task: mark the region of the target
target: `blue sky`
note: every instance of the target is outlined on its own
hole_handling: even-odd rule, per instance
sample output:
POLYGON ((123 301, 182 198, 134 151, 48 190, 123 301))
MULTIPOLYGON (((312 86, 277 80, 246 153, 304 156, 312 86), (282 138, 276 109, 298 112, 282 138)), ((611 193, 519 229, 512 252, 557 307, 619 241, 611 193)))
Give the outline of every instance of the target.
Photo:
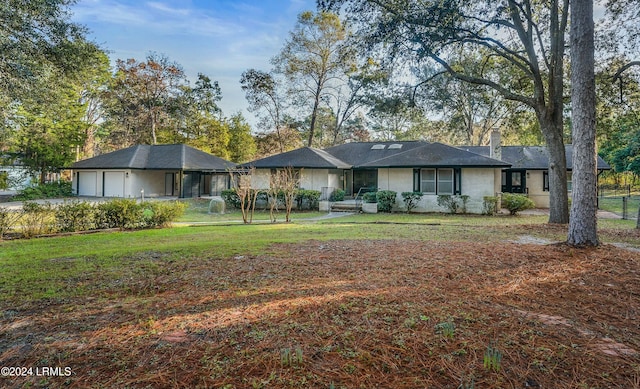
POLYGON ((133 58, 143 61, 150 52, 166 55, 171 60, 181 64, 190 80, 194 80, 198 73, 203 73, 220 83, 223 97, 220 105, 227 117, 240 110, 251 123, 254 117, 246 111, 246 101, 239 83, 241 73, 250 68, 270 70, 270 59, 278 53, 295 24, 297 16, 302 11, 315 9, 315 0, 169 0, 147 1, 125 0, 79 0, 72 8, 73 20, 88 27, 90 31, 89 37, 108 51, 111 60, 133 58))

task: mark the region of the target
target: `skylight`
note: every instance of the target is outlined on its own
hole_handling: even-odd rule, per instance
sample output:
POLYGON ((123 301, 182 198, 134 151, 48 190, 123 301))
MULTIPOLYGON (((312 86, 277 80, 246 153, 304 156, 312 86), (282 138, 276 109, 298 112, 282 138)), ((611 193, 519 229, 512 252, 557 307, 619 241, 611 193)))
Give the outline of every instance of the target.
POLYGON ((389 149, 401 149, 403 145, 401 144, 391 144, 390 146, 389 144, 389 149))
POLYGON ((386 146, 383 144, 375 144, 370 148, 373 150, 381 150, 385 149, 386 146))

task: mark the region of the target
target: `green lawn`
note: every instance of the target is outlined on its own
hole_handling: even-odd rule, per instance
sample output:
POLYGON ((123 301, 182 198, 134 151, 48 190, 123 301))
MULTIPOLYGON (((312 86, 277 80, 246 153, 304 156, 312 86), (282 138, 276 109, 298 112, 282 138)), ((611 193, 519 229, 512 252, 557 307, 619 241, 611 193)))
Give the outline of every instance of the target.
MULTIPOLYGON (((99 273, 101 278, 121 279, 129 272, 135 272, 150 265, 157 266, 156 257, 166 261, 184 261, 206 254, 221 258, 265 252, 273 243, 292 243, 310 240, 330 240, 391 239, 456 242, 511 241, 524 234, 549 241, 562 241, 566 239, 566 226, 548 226, 546 216, 498 216, 494 217, 436 214, 357 214, 337 218, 315 221, 302 220, 291 223, 259 223, 247 225, 238 223, 189 227, 179 227, 138 231, 103 232, 37 239, 0 242, 0 284, 5 292, 0 296, 0 300, 28 300, 46 297, 62 298, 84 294, 86 288, 75 284, 78 278, 90 278, 99 273)), ((634 221, 614 220, 600 220, 602 242, 621 242, 640 247, 640 243, 633 233, 635 225, 634 221)))
MULTIPOLYGON (((633 269, 637 269, 637 252, 610 246, 587 249, 525 243, 551 243, 566 240, 567 226, 546 224, 547 216, 479 216, 432 214, 357 214, 340 218, 245 225, 231 219, 219 224, 136 231, 105 232, 0 242, 0 349, 6 350, 5 366, 70 366, 72 377, 0 377, 1 387, 172 387, 229 388, 474 387, 493 389, 509 387, 631 387, 638 364, 637 354, 610 356, 611 339, 616 339, 618 350, 640 350, 637 321, 640 285, 633 269), (501 369, 487 369, 482 357, 488 346, 498 348, 504 357, 501 369)), ((640 234, 632 220, 601 220, 599 225, 603 243, 621 242, 640 249, 640 234)))
MULTIPOLYGON (((615 196, 604 196, 599 198, 598 203, 599 209, 605 210, 611 212, 621 215, 623 214, 623 197, 615 196)), ((627 210, 628 218, 636 218, 638 214, 638 208, 640 204, 640 195, 632 195, 627 198, 627 210)))

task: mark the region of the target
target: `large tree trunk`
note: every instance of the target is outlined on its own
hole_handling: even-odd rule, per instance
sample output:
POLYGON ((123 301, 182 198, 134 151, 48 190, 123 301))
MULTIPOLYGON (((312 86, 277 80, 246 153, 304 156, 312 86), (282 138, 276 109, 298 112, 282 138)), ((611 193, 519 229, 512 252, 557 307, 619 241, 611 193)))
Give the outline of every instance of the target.
POLYGON ((549 167, 548 171, 550 204, 549 213, 549 223, 563 224, 567 224, 569 221, 567 186, 567 169, 565 147, 562 135, 562 121, 549 116, 539 113, 538 118, 544 136, 546 141, 549 158, 549 167))
POLYGON ((598 246, 597 227, 597 160, 595 142, 596 109, 595 96, 593 0, 571 0, 571 68, 572 90, 571 98, 572 106, 573 168, 573 186, 572 193, 573 197, 568 235, 568 244, 576 246, 598 246))
POLYGON ((308 143, 307 147, 313 147, 313 139, 315 135, 315 129, 317 118, 317 114, 320 102, 320 98, 322 89, 321 83, 318 83, 316 92, 314 98, 314 103, 312 111, 310 126, 309 133, 308 143))

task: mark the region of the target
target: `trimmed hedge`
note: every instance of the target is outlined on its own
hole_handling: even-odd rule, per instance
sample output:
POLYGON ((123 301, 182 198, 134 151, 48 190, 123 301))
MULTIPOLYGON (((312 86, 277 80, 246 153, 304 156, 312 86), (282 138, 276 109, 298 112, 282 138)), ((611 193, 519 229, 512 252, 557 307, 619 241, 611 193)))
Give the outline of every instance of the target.
POLYGON ((50 203, 40 204, 33 202, 24 202, 22 211, 11 211, 0 207, 0 239, 12 229, 18 229, 24 238, 28 238, 40 235, 61 232, 73 232, 112 228, 127 229, 136 229, 162 227, 168 226, 173 221, 183 214, 187 204, 179 202, 167 202, 148 201, 139 203, 134 199, 116 199, 97 204, 83 201, 75 201, 65 202, 56 207, 52 206, 50 203))

